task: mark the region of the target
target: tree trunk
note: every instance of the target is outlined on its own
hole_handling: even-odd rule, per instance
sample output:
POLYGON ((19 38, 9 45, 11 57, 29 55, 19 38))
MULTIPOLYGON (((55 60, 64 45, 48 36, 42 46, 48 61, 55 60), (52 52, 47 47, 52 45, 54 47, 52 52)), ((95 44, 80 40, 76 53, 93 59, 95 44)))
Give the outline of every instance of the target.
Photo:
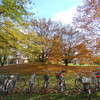
POLYGON ((68 62, 65 62, 65 66, 68 66, 68 62))
POLYGON ((1 67, 3 67, 4 63, 2 61, 1 63, 1 67))
POLYGON ((64 62, 67 67, 69 65, 67 64, 71 61, 69 59, 65 59, 64 62))

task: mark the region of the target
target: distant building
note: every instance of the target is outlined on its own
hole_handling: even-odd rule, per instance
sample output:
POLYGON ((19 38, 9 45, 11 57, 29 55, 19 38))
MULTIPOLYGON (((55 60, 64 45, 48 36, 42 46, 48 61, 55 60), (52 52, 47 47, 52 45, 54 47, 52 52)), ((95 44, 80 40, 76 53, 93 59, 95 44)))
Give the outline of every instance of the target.
POLYGON ((7 64, 15 64, 24 63, 28 63, 28 58, 24 55, 26 54, 23 54, 18 51, 13 49, 14 50, 10 50, 13 51, 8 55, 7 60, 7 64))

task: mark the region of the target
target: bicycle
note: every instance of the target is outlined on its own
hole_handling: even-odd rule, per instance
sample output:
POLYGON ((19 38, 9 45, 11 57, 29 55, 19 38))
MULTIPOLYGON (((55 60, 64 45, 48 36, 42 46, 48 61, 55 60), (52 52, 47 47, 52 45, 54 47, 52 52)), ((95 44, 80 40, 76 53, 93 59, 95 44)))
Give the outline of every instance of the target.
POLYGON ((23 89, 26 84, 26 80, 19 75, 21 74, 15 74, 17 75, 12 74, 12 76, 10 73, 9 78, 10 82, 8 83, 13 84, 13 91, 15 87, 16 88, 23 89))
POLYGON ((87 70, 83 69, 81 72, 77 72, 79 73, 75 75, 75 86, 78 90, 82 90, 83 89, 82 78, 82 73, 87 70))
POLYGON ((1 76, 0 74, 0 92, 5 92, 5 80, 8 78, 6 76, 2 74, 1 76))
MULTIPOLYGON (((9 92, 13 91, 13 85, 10 79, 8 79, 10 78, 4 75, 0 75, 0 91, 2 91, 2 93, 11 93, 9 92)), ((7 73, 8 75, 10 74, 8 73, 7 73)), ((3 74, 4 74, 4 73, 3 72, 3 74)))
POLYGON ((33 91, 39 84, 39 82, 38 75, 35 73, 34 72, 31 76, 29 84, 29 89, 28 87, 29 93, 32 89, 33 91))
POLYGON ((90 86, 91 80, 90 76, 89 78, 85 77, 82 77, 82 81, 84 89, 83 87, 84 92, 85 90, 86 98, 89 100, 91 99, 91 91, 90 86))
POLYGON ((87 99, 90 100, 91 98, 91 89, 90 88, 91 78, 89 76, 88 78, 82 75, 82 72, 87 70, 83 69, 82 71, 78 73, 80 75, 74 75, 76 76, 75 79, 76 77, 75 81, 75 85, 77 89, 82 90, 85 92, 86 96, 87 99))
POLYGON ((67 71, 58 71, 60 72, 55 72, 57 80, 58 87, 59 87, 60 94, 63 94, 64 86, 66 91, 66 86, 65 79, 63 73, 67 71))
POLYGON ((44 76, 44 93, 46 93, 47 89, 48 87, 49 89, 49 76, 48 72, 50 71, 43 70, 41 71, 46 73, 44 76))
MULTIPOLYGON (((90 71, 92 74, 91 75, 93 88, 96 90, 100 91, 100 71, 98 71, 94 72, 90 71)), ((99 67, 98 69, 100 69, 99 67)))

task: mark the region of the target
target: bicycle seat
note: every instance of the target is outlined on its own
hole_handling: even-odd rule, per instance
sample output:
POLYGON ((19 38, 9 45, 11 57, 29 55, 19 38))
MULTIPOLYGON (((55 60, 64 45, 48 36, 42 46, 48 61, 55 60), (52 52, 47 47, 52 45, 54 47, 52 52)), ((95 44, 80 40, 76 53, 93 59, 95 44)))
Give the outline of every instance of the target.
POLYGON ((100 78, 100 75, 96 75, 97 78, 100 78))

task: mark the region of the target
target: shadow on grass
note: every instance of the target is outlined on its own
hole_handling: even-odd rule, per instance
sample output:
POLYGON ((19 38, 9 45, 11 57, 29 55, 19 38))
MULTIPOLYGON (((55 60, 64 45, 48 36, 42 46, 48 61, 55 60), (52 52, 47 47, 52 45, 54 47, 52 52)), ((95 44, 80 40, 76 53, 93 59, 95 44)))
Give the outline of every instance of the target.
MULTIPOLYGON (((35 92, 37 91, 33 92, 29 92, 31 93, 24 91, 26 92, 17 93, 9 94, 6 96, 5 94, 4 98, 0 99, 1 100, 87 100, 85 94, 83 94, 79 91, 75 90, 71 91, 65 91, 63 94, 63 96, 59 94, 60 93, 56 91, 58 90, 52 91, 52 88, 51 90, 46 93, 47 94, 43 93, 43 90, 39 91, 35 92)), ((92 94, 91 99, 92 100, 100 100, 100 93, 94 93, 96 94, 92 94)))

